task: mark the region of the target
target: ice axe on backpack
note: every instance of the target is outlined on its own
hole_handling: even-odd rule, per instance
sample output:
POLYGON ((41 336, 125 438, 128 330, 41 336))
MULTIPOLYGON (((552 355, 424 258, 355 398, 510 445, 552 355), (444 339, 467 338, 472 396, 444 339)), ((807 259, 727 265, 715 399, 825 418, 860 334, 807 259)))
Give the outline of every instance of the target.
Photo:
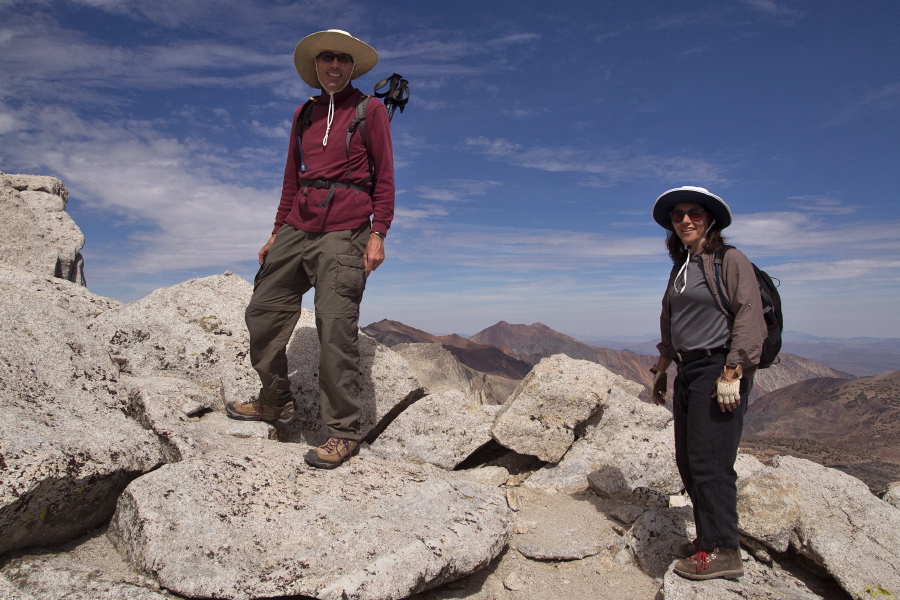
POLYGON ((409 99, 409 94, 408 81, 399 74, 395 73, 377 83, 374 90, 374 96, 382 100, 388 110, 389 121, 392 119, 395 109, 399 108, 402 113, 409 99), (387 86, 387 91, 382 92, 378 91, 387 86))

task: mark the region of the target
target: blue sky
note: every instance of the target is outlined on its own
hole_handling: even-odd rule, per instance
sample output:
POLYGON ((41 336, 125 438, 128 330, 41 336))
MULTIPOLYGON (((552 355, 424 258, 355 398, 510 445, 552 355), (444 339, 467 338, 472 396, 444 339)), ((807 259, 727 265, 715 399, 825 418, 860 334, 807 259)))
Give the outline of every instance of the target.
POLYGON ((657 195, 680 185, 702 185, 727 200, 736 218, 728 239, 780 280, 787 328, 824 337, 900 337, 897 307, 900 290, 900 2, 885 0, 858 3, 830 0, 603 1, 385 2, 254 0, 0 0, 0 171, 59 176, 70 191, 69 212, 85 234, 86 277, 90 291, 129 302, 161 287, 231 269, 252 281, 256 252, 268 237, 277 204, 292 110, 311 94, 292 66, 293 47, 308 32, 343 28, 377 48, 382 60, 356 86, 369 93, 379 79, 398 71, 410 81, 411 103, 392 123, 398 188, 396 217, 386 243, 387 261, 369 281, 360 324, 391 318, 433 333, 474 333, 499 321, 543 324, 583 339, 652 333, 658 328, 659 303, 670 264, 663 248, 663 232, 649 216, 657 195))

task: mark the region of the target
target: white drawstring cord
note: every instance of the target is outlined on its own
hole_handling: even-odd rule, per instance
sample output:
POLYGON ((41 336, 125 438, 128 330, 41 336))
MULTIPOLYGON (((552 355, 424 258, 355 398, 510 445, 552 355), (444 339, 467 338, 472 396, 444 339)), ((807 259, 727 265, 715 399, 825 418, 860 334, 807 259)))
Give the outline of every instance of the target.
POLYGON ((329 102, 327 118, 327 125, 325 135, 323 139, 323 147, 327 146, 328 139, 334 116, 334 93, 329 93, 330 98, 329 102))
MULTIPOLYGON (((330 97, 328 110, 326 131, 323 140, 323 147, 327 146, 329 136, 334 117, 334 93, 328 92, 330 97)), ((349 78, 342 88, 335 93, 342 91, 350 82, 349 78)), ((355 59, 353 59, 353 67, 351 71, 351 79, 352 77, 352 73, 355 72, 355 59)), ((314 58, 314 68, 316 68, 317 77, 318 79, 318 71, 316 63, 315 65, 316 58, 314 58)), ((320 84, 322 84, 320 77, 319 79, 320 84)), ((322 86, 324 92, 324 83, 322 86)))
POLYGON ((680 294, 684 292, 687 286, 687 268, 690 261, 690 248, 688 251, 687 258, 677 274, 675 279, 673 283, 673 288, 675 292, 680 294), (683 284, 681 288, 682 289, 678 289, 678 279, 683 276, 683 284))
MULTIPOLYGON (((687 268, 691 258, 690 247, 688 249, 687 258, 677 274, 673 284, 673 288, 676 293, 683 293, 687 286, 687 268), (683 284, 680 290, 678 288, 678 280, 680 276, 681 278, 683 273, 683 284)), ((702 240, 716 222, 714 218, 704 232, 702 240)))

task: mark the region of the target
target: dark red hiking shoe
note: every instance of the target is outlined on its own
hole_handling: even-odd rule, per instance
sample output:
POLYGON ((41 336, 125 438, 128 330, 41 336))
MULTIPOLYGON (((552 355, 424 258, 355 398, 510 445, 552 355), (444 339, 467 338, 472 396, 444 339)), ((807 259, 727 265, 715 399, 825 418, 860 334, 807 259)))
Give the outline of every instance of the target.
POLYGON ((676 561, 673 571, 683 577, 694 580, 705 580, 717 578, 735 579, 744 576, 740 550, 732 548, 717 548, 711 552, 699 551, 689 558, 676 561))

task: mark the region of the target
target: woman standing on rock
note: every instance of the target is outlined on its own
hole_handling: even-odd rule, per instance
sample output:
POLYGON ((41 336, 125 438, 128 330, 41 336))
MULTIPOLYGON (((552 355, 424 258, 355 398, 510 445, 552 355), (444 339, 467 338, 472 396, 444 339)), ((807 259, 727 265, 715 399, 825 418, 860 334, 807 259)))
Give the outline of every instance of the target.
POLYGON ((721 231, 733 221, 726 202, 702 188, 687 186, 667 191, 658 198, 653 209, 653 219, 668 231, 666 245, 674 264, 662 302, 660 356, 654 368, 653 401, 664 405, 667 388, 666 370, 673 361, 678 365, 673 394, 674 431, 677 468, 692 502, 697 538, 676 548, 675 572, 690 579, 735 578, 743 575, 740 551, 736 495, 737 476, 734 468, 752 381, 766 332, 759 290, 752 265, 745 255, 733 247, 722 255, 721 284, 725 299, 719 297, 715 268, 716 253, 726 245, 721 231))

